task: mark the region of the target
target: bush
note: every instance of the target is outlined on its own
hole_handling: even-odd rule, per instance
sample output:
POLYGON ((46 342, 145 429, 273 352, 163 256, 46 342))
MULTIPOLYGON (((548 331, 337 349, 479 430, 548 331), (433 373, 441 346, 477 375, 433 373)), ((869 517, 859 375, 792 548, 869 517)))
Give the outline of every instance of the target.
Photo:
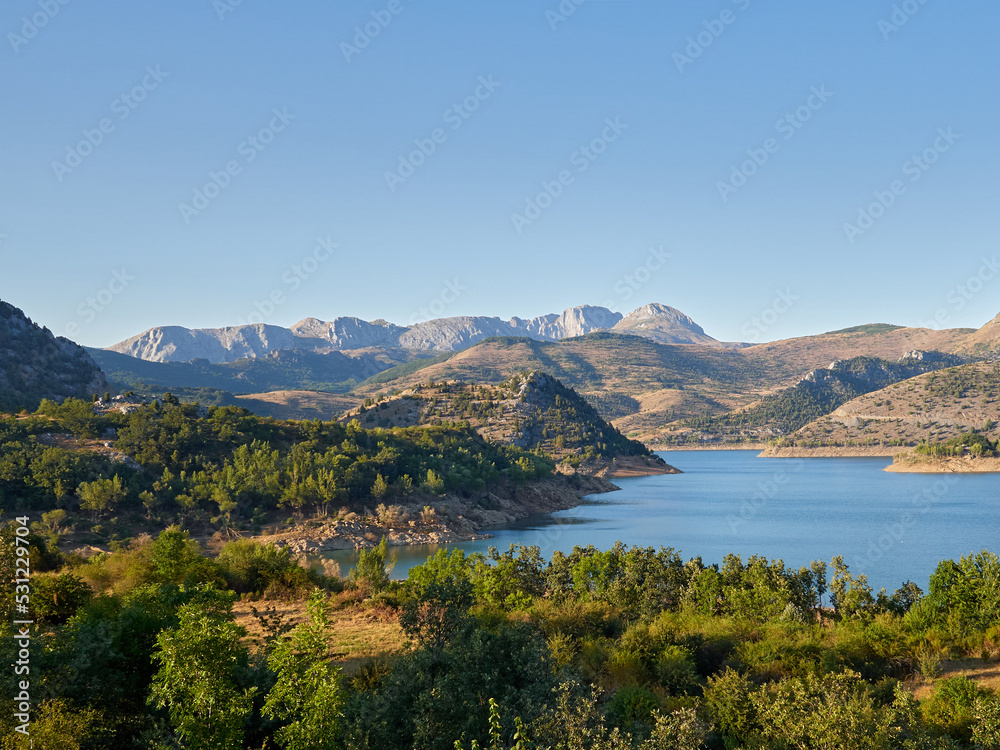
POLYGON ((313 585, 307 571, 291 558, 291 549, 242 539, 225 545, 220 552, 216 562, 229 588, 238 593, 274 596, 286 593, 302 593, 313 585))
POLYGON ((386 589, 390 582, 390 572, 395 563, 395 559, 387 562, 387 538, 383 537, 378 545, 370 549, 365 549, 360 552, 358 561, 349 578, 357 584, 368 594, 376 594, 386 589))
POLYGON ((928 723, 942 733, 967 742, 971 741, 974 721, 973 712, 978 699, 994 697, 992 692, 980 687, 973 681, 966 677, 954 677, 939 682, 932 697, 923 704, 924 714, 928 723))
POLYGON ((610 706, 610 718, 620 728, 631 733, 648 734, 654 723, 653 712, 659 709, 660 705, 655 695, 645 688, 633 685, 624 687, 618 690, 612 698, 610 706))
POLYGON ((93 590, 79 577, 70 573, 55 576, 35 576, 32 582, 33 589, 31 602, 32 610, 36 618, 42 621, 55 624, 64 623, 92 598, 93 590))
POLYGON ((661 652, 656 660, 655 669, 657 677, 663 686, 675 695, 690 694, 696 690, 698 683, 698 674, 693 655, 688 649, 678 645, 667 645, 661 652))

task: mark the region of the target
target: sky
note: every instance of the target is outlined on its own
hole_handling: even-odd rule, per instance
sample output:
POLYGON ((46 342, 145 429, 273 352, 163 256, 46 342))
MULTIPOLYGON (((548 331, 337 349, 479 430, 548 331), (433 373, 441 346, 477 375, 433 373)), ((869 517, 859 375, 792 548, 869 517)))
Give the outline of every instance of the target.
POLYGON ((376 0, 361 2, 198 0, 173 4, 115 0, 9 0, 0 11, 0 144, 0 296, 52 331, 90 346, 106 346, 154 326, 218 327, 252 321, 288 326, 304 317, 384 319, 403 325, 434 317, 471 315, 532 317, 587 303, 626 312, 652 301, 677 307, 720 340, 767 341, 874 322, 935 327, 978 327, 1000 312, 998 178, 1000 171, 1000 47, 995 42, 1000 6, 991 2, 841 0, 836 3, 766 3, 761 0, 464 0, 376 0))

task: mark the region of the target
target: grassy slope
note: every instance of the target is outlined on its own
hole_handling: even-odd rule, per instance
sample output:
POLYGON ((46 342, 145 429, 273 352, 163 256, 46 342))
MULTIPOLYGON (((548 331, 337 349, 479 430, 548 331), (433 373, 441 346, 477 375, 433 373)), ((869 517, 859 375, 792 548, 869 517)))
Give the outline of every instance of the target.
POLYGON ((921 375, 859 397, 839 407, 831 414, 811 422, 790 437, 798 443, 812 445, 891 443, 914 445, 923 440, 937 443, 972 429, 980 429, 993 440, 1000 436, 1000 429, 995 425, 988 431, 983 429, 989 420, 1000 423, 1000 365, 993 363, 973 363, 921 375))

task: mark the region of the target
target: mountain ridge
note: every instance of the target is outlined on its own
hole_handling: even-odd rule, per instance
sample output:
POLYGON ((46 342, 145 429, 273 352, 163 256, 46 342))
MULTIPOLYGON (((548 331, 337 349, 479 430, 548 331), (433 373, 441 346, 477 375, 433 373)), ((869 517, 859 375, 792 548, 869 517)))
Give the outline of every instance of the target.
POLYGON ((214 328, 189 329, 179 326, 154 327, 109 346, 107 350, 154 362, 186 362, 201 358, 213 364, 228 363, 241 359, 266 356, 277 350, 294 349, 324 353, 330 351, 351 351, 370 347, 441 352, 459 351, 496 336, 519 336, 541 341, 556 341, 583 335, 599 330, 621 330, 665 343, 691 343, 721 345, 688 316, 676 309, 658 303, 643 306, 625 316, 603 307, 584 305, 530 319, 477 316, 454 316, 400 326, 382 320, 367 321, 354 317, 339 317, 327 322, 316 318, 304 318, 288 328, 262 323, 214 328))

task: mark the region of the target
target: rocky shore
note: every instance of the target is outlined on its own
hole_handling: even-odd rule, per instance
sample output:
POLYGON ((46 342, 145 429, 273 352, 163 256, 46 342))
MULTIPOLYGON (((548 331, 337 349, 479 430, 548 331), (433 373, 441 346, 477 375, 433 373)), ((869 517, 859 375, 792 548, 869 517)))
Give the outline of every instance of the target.
MULTIPOLYGON (((433 520, 425 521, 418 506, 402 506, 400 515, 408 520, 389 524, 351 514, 324 522, 312 521, 255 536, 255 541, 290 547, 296 556, 307 556, 331 551, 373 547, 385 536, 389 545, 438 544, 489 538, 481 529, 503 525, 528 516, 568 509, 577 506, 586 495, 612 491, 619 488, 603 477, 559 474, 526 484, 498 487, 469 498, 447 495, 433 503, 433 520)), ((646 473, 676 473, 660 470, 646 473)))
POLYGON ((787 447, 769 447, 760 452, 759 457, 768 458, 810 458, 833 457, 891 457, 911 449, 904 446, 857 446, 843 447, 825 446, 813 448, 787 447))
POLYGON ((970 456, 939 458, 909 455, 898 459, 884 470, 896 473, 1000 473, 1000 458, 975 458, 970 456))

